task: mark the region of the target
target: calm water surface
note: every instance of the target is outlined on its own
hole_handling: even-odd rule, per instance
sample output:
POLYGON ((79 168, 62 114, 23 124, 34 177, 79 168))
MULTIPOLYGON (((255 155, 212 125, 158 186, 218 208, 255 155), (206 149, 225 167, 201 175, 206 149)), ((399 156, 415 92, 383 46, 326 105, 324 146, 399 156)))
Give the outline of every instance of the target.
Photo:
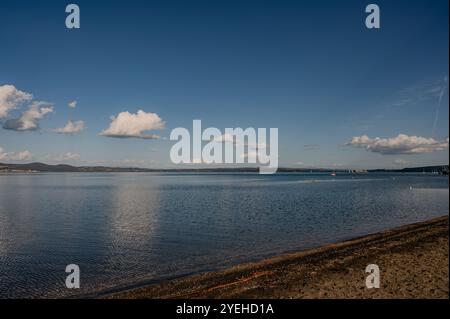
POLYGON ((137 286, 170 277, 223 268, 241 262, 256 260, 283 252, 314 247, 402 225, 449 214, 449 178, 433 175, 371 174, 332 176, 313 174, 282 174, 271 176, 244 174, 76 173, 0 174, 0 297, 39 297, 90 296, 123 288, 137 286), (65 266, 74 263, 81 267, 81 289, 73 291, 65 288, 65 266))

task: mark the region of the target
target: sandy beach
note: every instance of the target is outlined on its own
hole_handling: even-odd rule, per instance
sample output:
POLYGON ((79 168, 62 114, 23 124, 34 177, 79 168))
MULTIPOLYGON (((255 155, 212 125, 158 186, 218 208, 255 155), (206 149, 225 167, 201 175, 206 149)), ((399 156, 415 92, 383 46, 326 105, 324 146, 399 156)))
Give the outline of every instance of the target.
POLYGON ((284 255, 254 263, 240 265, 223 271, 206 273, 168 281, 140 288, 113 294, 108 298, 449 298, 448 216, 410 225, 363 237, 306 251, 284 255), (366 276, 365 269, 368 264, 378 264, 381 274, 380 289, 367 289, 365 284, 366 276))

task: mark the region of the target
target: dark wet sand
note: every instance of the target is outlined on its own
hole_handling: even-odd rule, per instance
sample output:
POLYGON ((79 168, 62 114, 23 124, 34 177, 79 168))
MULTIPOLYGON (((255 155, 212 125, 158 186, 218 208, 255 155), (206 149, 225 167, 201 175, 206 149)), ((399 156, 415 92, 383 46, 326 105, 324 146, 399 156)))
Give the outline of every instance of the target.
POLYGON ((447 216, 420 223, 411 225, 311 250, 285 255, 255 263, 244 264, 223 271, 208 273, 182 278, 110 295, 111 298, 449 298, 449 244, 448 229, 449 220, 447 216), (365 269, 368 264, 378 264, 381 274, 381 284, 379 289, 367 289, 365 284, 366 276, 365 269))

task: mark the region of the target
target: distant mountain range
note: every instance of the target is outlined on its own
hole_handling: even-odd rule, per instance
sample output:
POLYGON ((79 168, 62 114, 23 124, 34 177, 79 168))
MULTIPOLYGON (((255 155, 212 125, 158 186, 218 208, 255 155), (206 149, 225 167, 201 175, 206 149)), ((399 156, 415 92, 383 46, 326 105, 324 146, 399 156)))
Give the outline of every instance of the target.
MULTIPOLYGON (((249 167, 237 168, 213 168, 191 169, 187 168, 179 169, 155 169, 128 167, 116 167, 94 166, 82 166, 80 167, 62 164, 56 165, 52 165, 36 162, 35 163, 21 164, 12 164, 0 163, 0 172, 84 172, 259 172, 258 168, 249 167)), ((351 172, 361 173, 368 172, 398 172, 402 173, 417 172, 436 173, 448 175, 449 165, 442 165, 438 166, 431 166, 395 169, 358 170, 351 170, 351 172)), ((293 168, 279 168, 278 172, 314 172, 318 173, 335 172, 349 172, 349 169, 329 169, 325 168, 321 169, 293 168)))

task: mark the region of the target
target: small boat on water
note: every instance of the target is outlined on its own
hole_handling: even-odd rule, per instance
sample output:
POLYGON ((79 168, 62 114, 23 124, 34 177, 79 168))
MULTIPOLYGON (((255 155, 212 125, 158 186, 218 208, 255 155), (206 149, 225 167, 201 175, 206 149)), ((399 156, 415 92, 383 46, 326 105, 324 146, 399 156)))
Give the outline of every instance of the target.
POLYGON ((336 176, 336 172, 332 172, 331 175, 332 176, 336 176))

